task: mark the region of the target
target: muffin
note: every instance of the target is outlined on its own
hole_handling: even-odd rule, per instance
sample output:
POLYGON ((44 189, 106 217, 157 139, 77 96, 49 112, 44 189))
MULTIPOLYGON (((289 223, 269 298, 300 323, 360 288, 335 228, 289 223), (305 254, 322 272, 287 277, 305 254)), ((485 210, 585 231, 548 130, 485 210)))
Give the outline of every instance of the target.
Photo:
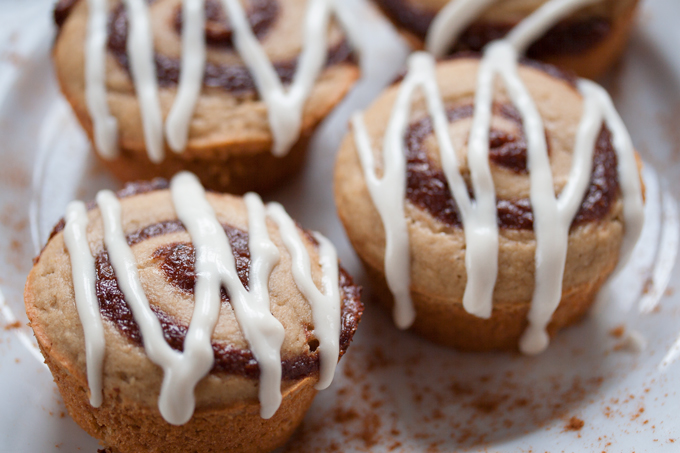
POLYGON ((342 99, 360 76, 350 43, 331 10, 327 15, 321 14, 306 0, 248 0, 244 2, 212 0, 200 1, 163 0, 144 2, 61 0, 56 7, 55 16, 59 29, 53 52, 56 76, 62 91, 105 166, 120 180, 131 181, 171 176, 182 169, 194 172, 208 189, 244 194, 248 190, 264 191, 274 187, 301 167, 309 140, 315 129, 342 99), (228 15, 222 9, 227 4, 235 10, 228 15))
POLYGON ((334 248, 323 236, 300 229, 277 203, 264 206, 256 194, 241 197, 204 192, 195 176, 182 172, 169 185, 163 181, 129 185, 117 195, 103 190, 88 210, 80 201, 70 204, 66 218, 57 225, 29 275, 25 290, 26 310, 39 345, 72 418, 91 435, 116 452, 218 452, 266 452, 283 445, 302 420, 318 389, 329 386, 338 360, 347 350, 363 311, 359 288, 338 264, 334 248))
MULTIPOLYGON (((466 51, 480 52, 488 43, 503 37, 522 20, 548 2, 548 0, 501 0, 481 2, 462 0, 374 0, 402 31, 415 48, 422 48, 428 40, 428 50, 441 57, 449 52, 466 51), (460 35, 437 46, 432 45, 433 34, 440 32, 447 35, 455 25, 442 23, 437 30, 432 26, 436 17, 448 3, 450 9, 461 7, 468 10, 481 7, 481 11, 461 26, 460 35)), ((627 42, 633 23, 638 0, 599 0, 579 8, 553 26, 528 49, 526 56, 549 63, 587 78, 598 78, 608 71, 621 55, 627 42)), ((457 11, 452 18, 456 23, 461 14, 457 11)), ((438 19, 443 20, 444 13, 438 19)))
POLYGON ((409 70, 403 82, 388 89, 362 114, 353 117, 353 130, 345 137, 338 154, 335 172, 335 197, 338 213, 350 240, 370 276, 377 299, 383 306, 393 309, 397 326, 408 328, 437 343, 467 351, 518 350, 530 354, 542 352, 556 331, 579 320, 593 303, 598 291, 620 262, 625 262, 640 232, 642 221, 642 199, 639 169, 630 139, 605 90, 591 82, 571 78, 555 69, 535 62, 515 63, 508 43, 501 41, 491 45, 483 59, 462 57, 435 64, 433 57, 423 52, 412 55, 409 70))

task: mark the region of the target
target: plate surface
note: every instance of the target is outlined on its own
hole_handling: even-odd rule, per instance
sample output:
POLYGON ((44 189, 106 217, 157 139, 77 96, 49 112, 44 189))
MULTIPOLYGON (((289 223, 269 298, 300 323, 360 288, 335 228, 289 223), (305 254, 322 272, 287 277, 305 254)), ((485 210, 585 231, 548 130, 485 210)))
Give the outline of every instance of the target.
MULTIPOLYGON (((680 54, 679 3, 675 0, 646 0, 625 58, 604 84, 610 90, 646 164, 647 219, 643 236, 628 267, 608 285, 588 320, 559 334, 547 352, 537 357, 503 354, 464 354, 440 348, 394 328, 389 316, 371 305, 369 287, 365 291, 366 314, 353 345, 341 364, 332 388, 319 394, 302 426, 283 452, 346 451, 597 452, 680 452, 680 397, 676 389, 680 376, 680 294, 672 290, 680 275, 676 262, 680 231, 675 197, 680 196, 680 54)), ((96 452, 99 445, 71 420, 37 350, 23 310, 22 287, 37 249, 72 198, 91 199, 98 189, 121 187, 93 161, 87 141, 58 91, 49 56, 53 32, 49 0, 27 2, 0 0, 0 238, 0 368, 0 453, 96 452)), ((330 184, 335 151, 346 129, 348 114, 370 101, 387 78, 364 82, 322 127, 314 141, 304 174, 267 198, 282 202, 293 217, 306 227, 318 230, 334 240, 344 265, 362 283, 367 283, 336 216, 330 184)))

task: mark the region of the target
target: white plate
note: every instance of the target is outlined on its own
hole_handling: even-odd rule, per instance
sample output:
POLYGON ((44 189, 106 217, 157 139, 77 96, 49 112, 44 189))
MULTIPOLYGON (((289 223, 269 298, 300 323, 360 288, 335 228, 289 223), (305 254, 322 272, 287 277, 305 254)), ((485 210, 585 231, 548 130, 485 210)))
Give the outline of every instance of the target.
MULTIPOLYGON (((675 0, 647 0, 624 61, 606 82, 646 163, 647 219, 644 235, 628 268, 608 286, 588 320, 561 333, 545 354, 533 358, 507 354, 463 354, 438 347, 394 328, 389 317, 372 306, 366 290, 367 311, 355 340, 330 389, 319 394, 302 427, 284 451, 355 451, 622 452, 680 452, 680 397, 675 390, 680 378, 680 346, 672 348, 680 332, 680 294, 667 285, 680 277, 676 264, 679 230, 676 198, 680 193, 680 93, 680 4, 675 0), (622 348, 627 341, 633 346, 642 338, 647 347, 639 354, 622 348), (573 416, 583 421, 581 429, 568 429, 573 416), (618 326, 625 326, 623 338, 615 338, 610 332, 618 326)), ((50 0, 26 2, 0 0, 0 253, 0 288, 7 301, 0 303, 4 328, 0 333, 0 453, 95 452, 99 445, 71 420, 37 351, 23 310, 22 289, 35 252, 33 242, 41 243, 72 198, 90 199, 98 189, 120 187, 91 158, 88 144, 57 89, 49 56, 53 30, 48 12, 50 0)), ((314 142, 304 174, 268 198, 283 202, 294 217, 307 227, 319 230, 335 241, 344 264, 363 284, 364 275, 335 215, 331 186, 333 158, 351 111, 369 100, 379 81, 352 96, 324 126, 314 142)))

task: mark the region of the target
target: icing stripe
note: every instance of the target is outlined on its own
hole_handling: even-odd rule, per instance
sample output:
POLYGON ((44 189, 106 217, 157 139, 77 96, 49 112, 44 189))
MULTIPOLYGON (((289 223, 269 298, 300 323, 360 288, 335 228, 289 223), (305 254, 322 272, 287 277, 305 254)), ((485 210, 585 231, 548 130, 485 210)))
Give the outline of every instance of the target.
MULTIPOLYGON (((569 229, 587 191, 592 171, 594 149, 602 125, 603 117, 600 105, 587 89, 581 89, 584 98, 583 115, 576 135, 571 168, 568 181, 559 197, 555 202, 554 224, 548 226, 549 240, 555 249, 547 257, 537 234, 536 271, 536 287, 528 316, 529 324, 520 341, 520 350, 527 354, 538 354, 547 348, 549 339, 546 328, 561 300, 563 276, 568 246, 569 229), (539 260, 543 260, 554 267, 548 267, 539 260), (554 288, 552 294, 549 288, 554 288)), ((547 171, 543 168, 535 171, 547 171)))
POLYGON ((64 240, 70 259, 72 270, 73 285, 77 310, 84 332, 86 355, 87 377, 90 394, 90 402, 93 407, 98 407, 102 404, 103 382, 102 377, 105 343, 104 333, 95 286, 95 262, 90 250, 87 238, 88 215, 84 203, 80 202, 72 202, 67 206, 66 223, 64 229, 64 240))
POLYGON ((380 206, 386 197, 394 197, 393 203, 401 206, 401 213, 396 213, 394 209, 382 208, 381 215, 387 236, 385 266, 388 284, 395 295, 395 322, 401 328, 408 328, 414 320, 414 312, 409 290, 410 264, 401 251, 396 259, 388 250, 409 250, 409 240, 405 222, 394 222, 398 218, 403 218, 403 195, 405 191, 405 162, 403 146, 403 137, 409 114, 408 106, 417 88, 423 88, 442 157, 442 165, 450 188, 459 208, 466 238, 466 268, 469 274, 463 301, 466 310, 478 316, 487 318, 491 316, 493 290, 497 274, 498 230, 495 219, 496 211, 495 193, 488 163, 488 133, 491 118, 490 103, 482 102, 477 105, 488 110, 487 115, 476 115, 476 124, 471 131, 469 164, 476 193, 480 194, 474 204, 470 199, 467 186, 460 173, 456 155, 448 133, 448 123, 435 76, 435 60, 429 55, 420 51, 409 59, 409 74, 403 82, 395 108, 395 113, 403 104, 407 106, 398 126, 394 115, 390 122, 395 121, 395 127, 388 127, 385 137, 385 177, 390 171, 390 163, 396 159, 400 161, 393 180, 400 185, 399 189, 378 183, 374 174, 373 153, 360 117, 356 117, 353 123, 357 139, 357 146, 370 192, 376 206, 380 206), (379 194, 381 187, 385 195, 379 194), (388 142, 392 147, 388 152, 388 142))
POLYGON ((292 259, 292 270, 295 282, 298 288, 311 305, 314 324, 314 332, 319 344, 318 350, 320 357, 320 378, 315 387, 319 390, 327 388, 332 381, 339 357, 340 313, 340 301, 338 281, 337 255, 335 250, 328 240, 319 234, 314 235, 319 244, 319 251, 323 274, 322 281, 324 292, 319 290, 312 279, 310 257, 300 236, 294 221, 290 218, 282 206, 277 203, 269 203, 267 210, 268 214, 277 224, 281 233, 282 240, 292 259))
POLYGON ((536 274, 532 308, 529 316, 530 326, 520 342, 520 350, 525 353, 537 353, 545 349, 549 341, 547 333, 538 327, 543 323, 533 321, 532 313, 541 308, 540 312, 545 313, 558 304, 561 297, 562 279, 566 259, 567 243, 560 240, 568 235, 569 226, 559 221, 551 167, 547 151, 547 144, 542 119, 526 87, 519 76, 518 71, 517 55, 513 47, 507 41, 498 41, 487 48, 484 58, 496 60, 496 70, 504 79, 507 92, 513 103, 518 109, 521 115, 527 141, 527 164, 530 181, 530 197, 534 219, 534 232, 536 243, 536 274))
POLYGON ((149 8, 145 0, 124 0, 129 15, 129 32, 127 42, 127 50, 130 57, 130 66, 141 115, 146 147, 149 158, 153 163, 160 163, 164 157, 163 130, 162 118, 154 60, 153 39, 149 15, 149 8))
POLYGON ((177 377, 171 376, 164 380, 164 386, 179 388, 181 393, 174 395, 174 406, 180 411, 177 415, 183 421, 189 421, 195 407, 194 388, 197 382, 210 371, 214 360, 210 337, 218 319, 221 302, 220 294, 221 282, 219 265, 225 265, 220 258, 231 254, 231 249, 223 229, 216 219, 212 207, 206 202, 204 190, 193 175, 186 173, 180 173, 172 179, 170 187, 172 197, 179 220, 183 223, 191 237, 196 249, 195 272, 197 276, 195 287, 195 307, 184 343, 184 354, 193 359, 191 365, 181 370, 177 377), (180 385, 180 381, 184 381, 185 385, 180 385))
POLYGON ((404 89, 400 91, 387 129, 383 146, 383 176, 379 180, 375 172, 374 156, 369 136, 364 124, 363 117, 360 113, 354 115, 351 120, 356 145, 365 177, 367 187, 381 218, 385 232, 385 254, 384 265, 387 284, 395 299, 393 315, 395 323, 401 329, 407 329, 415 321, 415 312, 410 292, 410 255, 409 236, 404 209, 404 201, 406 186, 405 169, 406 165, 402 139, 407 123, 411 96, 415 87, 415 79, 409 75, 403 82, 404 89))
MULTIPOLYGON (((265 208, 260 197, 254 193, 247 193, 244 198, 248 210, 249 246, 251 261, 249 286, 250 292, 246 291, 235 272, 234 284, 238 287, 239 297, 236 304, 232 303, 239 323, 260 367, 260 382, 259 395, 261 406, 261 417, 267 419, 274 415, 281 403, 282 398, 280 389, 282 372, 280 351, 283 343, 285 334, 284 327, 271 313, 268 283, 272 271, 280 258, 279 251, 269 237, 265 215, 265 208)), ((230 295, 233 289, 229 286, 230 295)))
POLYGON ((594 152, 598 136, 602 126, 604 118, 602 110, 598 101, 592 94, 590 86, 579 81, 579 90, 583 96, 583 115, 576 135, 570 172, 567 182, 558 199, 558 209, 564 217, 564 221, 571 224, 578 211, 587 192, 592 172, 594 152))
MULTIPOLYGON (((495 60, 483 58, 481 62, 477 89, 475 95, 475 108, 468 143, 468 163, 475 198, 470 215, 460 208, 466 242, 466 269, 468 282, 465 289, 463 304, 467 312, 483 318, 490 318, 493 306, 493 292, 498 272, 498 259, 499 237, 498 231, 495 189, 489 163, 489 135, 491 126, 494 80, 497 69, 495 60)), ((461 180, 456 201, 467 198, 467 185, 461 180)), ((451 184, 450 170, 445 168, 448 183, 451 184)), ((448 132, 448 120, 447 127, 439 126, 448 132)))
POLYGON ((87 107, 93 122, 95 147, 102 157, 106 159, 112 159, 118 156, 117 139, 117 119, 110 114, 107 101, 106 86, 106 52, 108 11, 107 0, 88 0, 88 7, 89 13, 85 49, 85 95, 87 107))
POLYGON ((546 2, 509 32, 505 39, 513 45, 518 53, 524 53, 532 43, 541 37, 552 27, 563 18, 590 4, 601 2, 603 0, 552 0, 546 2))
POLYGON ((458 38, 469 24, 486 9, 498 0, 454 1, 447 3, 435 17, 428 31, 425 46, 427 51, 439 58, 444 57, 458 38))
POLYGON ((184 150, 187 143, 191 118, 202 87, 206 60, 206 48, 204 32, 205 24, 205 0, 184 0, 182 7, 183 26, 182 37, 182 54, 180 79, 176 98, 166 120, 165 131, 168 144, 173 151, 178 153, 184 150))
MULTIPOLYGON (((262 202, 257 194, 249 193, 246 198, 249 215, 249 222, 251 255, 250 292, 245 289, 238 276, 232 250, 225 232, 217 220, 214 211, 205 198, 205 191, 195 176, 187 172, 176 175, 171 184, 171 188, 178 216, 185 225, 196 247, 196 273, 199 277, 195 287, 196 307, 185 343, 185 352, 198 314, 210 313, 196 323, 196 338, 201 338, 210 347, 210 336, 219 314, 220 300, 220 288, 224 285, 227 289, 236 318, 251 349, 260 366, 261 376, 260 397, 262 418, 269 418, 275 413, 281 402, 280 384, 281 380, 281 366, 280 351, 285 332, 280 322, 271 314, 268 285, 271 272, 279 258, 278 251, 268 236, 262 202)), ((211 362, 212 367, 212 349, 210 348, 211 362)))
POLYGON ((134 318, 140 329, 146 354, 151 361, 163 368, 164 374, 164 380, 159 401, 159 405, 162 416, 169 422, 175 424, 183 423, 182 417, 177 415, 178 411, 171 403, 169 396, 182 391, 167 384, 168 377, 180 372, 186 361, 183 354, 172 349, 165 340, 160 322, 151 309, 139 279, 136 260, 126 240, 122 225, 120 204, 114 193, 110 191, 102 191, 97 194, 96 200, 101 213, 104 225, 104 242, 119 286, 125 297, 125 301, 131 308, 134 318))
POLYGON ((284 88, 272 64, 250 26, 247 17, 239 0, 221 0, 234 32, 234 43, 241 57, 252 74, 260 95, 267 105, 269 122, 274 140, 272 152, 275 156, 282 156, 286 154, 299 137, 302 119, 302 109, 315 81, 322 69, 325 58, 328 25, 330 14, 330 0, 310 0, 304 21, 304 39, 303 48, 293 83, 288 89, 284 88))
POLYGON ((644 204, 637 160, 635 154, 635 149, 629 133, 606 90, 594 82, 581 79, 579 87, 583 90, 591 91, 593 96, 597 98, 604 115, 606 123, 612 134, 614 147, 617 153, 618 170, 624 207, 623 207, 625 227, 624 236, 617 271, 621 269, 629 260, 642 231, 644 220, 644 204))

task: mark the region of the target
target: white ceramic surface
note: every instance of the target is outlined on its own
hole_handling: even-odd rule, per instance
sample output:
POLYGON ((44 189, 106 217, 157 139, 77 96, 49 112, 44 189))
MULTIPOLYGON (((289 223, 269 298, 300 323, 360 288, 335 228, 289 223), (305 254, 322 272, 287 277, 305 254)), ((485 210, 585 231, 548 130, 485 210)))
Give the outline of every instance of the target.
MULTIPOLYGON (((610 452, 680 452, 680 397, 675 389, 680 381, 680 343, 673 347, 680 334, 680 293, 673 292, 680 273, 676 265, 679 229, 676 199, 680 194, 680 3, 676 0, 644 0, 640 20, 624 60, 606 81, 647 165, 647 224, 630 266, 612 282, 588 320, 559 334, 547 352, 537 357, 502 354, 464 354, 443 349, 394 328, 389 315, 371 306, 369 288, 365 289, 367 312, 348 355, 343 359, 332 387, 319 394, 301 429, 284 451, 359 451, 610 452), (584 423, 580 430, 568 429, 573 416, 584 423), (641 353, 631 351, 641 337, 647 345, 641 353), (610 330, 625 325, 623 337, 617 339, 610 330)), ((23 310, 22 289, 34 255, 72 198, 91 199, 98 189, 120 187, 91 157, 89 146, 63 99, 58 94, 49 56, 53 32, 49 11, 51 0, 0 0, 0 290, 4 296, 0 307, 0 387, 0 453, 96 452, 99 445, 70 419, 52 380, 38 353, 23 310)), ((267 198, 284 203, 291 215, 308 228, 317 229, 335 242, 344 265, 363 284, 362 270, 335 215, 330 184, 335 150, 345 131, 350 112, 369 101, 384 80, 362 85, 327 121, 313 143, 306 170, 300 177, 267 198)))

